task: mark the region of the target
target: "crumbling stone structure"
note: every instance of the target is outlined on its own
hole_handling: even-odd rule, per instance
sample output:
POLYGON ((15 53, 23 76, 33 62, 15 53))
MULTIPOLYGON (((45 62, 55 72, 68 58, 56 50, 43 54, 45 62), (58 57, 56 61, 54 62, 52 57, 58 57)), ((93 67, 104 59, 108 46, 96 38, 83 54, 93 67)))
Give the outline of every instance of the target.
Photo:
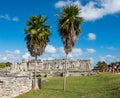
POLYGON ((13 76, 11 75, 7 76, 3 76, 1 77, 0 75, 0 98, 15 98, 13 97, 18 96, 23 93, 30 91, 32 88, 32 80, 33 82, 32 77, 29 76, 31 75, 23 74, 25 75, 18 74, 18 76, 13 76))
MULTIPOLYGON (((64 69, 65 65, 65 61, 63 58, 62 60, 60 59, 56 60, 42 60, 44 61, 38 60, 37 63, 37 68, 35 69, 40 70, 60 70, 64 69)), ((67 70, 91 70, 92 68, 90 61, 91 60, 68 60, 67 66, 67 70)), ((34 69, 35 61, 33 60, 26 62, 26 64, 28 67, 27 66, 28 69, 26 70, 30 70, 34 69)))
MULTIPOLYGON (((35 60, 32 60, 22 59, 22 63, 13 64, 11 67, 7 67, 4 69, 0 71, 0 98, 12 98, 21 94, 27 92, 32 89, 34 69, 35 63, 36 63, 35 60)), ((64 59, 60 60, 60 59, 58 60, 42 60, 44 61, 38 60, 37 63, 37 75, 50 76, 62 76, 64 69, 65 65, 65 61, 64 59)), ((67 76, 82 76, 93 75, 97 73, 92 71, 92 67, 90 63, 90 60, 68 60, 67 67, 67 76)))

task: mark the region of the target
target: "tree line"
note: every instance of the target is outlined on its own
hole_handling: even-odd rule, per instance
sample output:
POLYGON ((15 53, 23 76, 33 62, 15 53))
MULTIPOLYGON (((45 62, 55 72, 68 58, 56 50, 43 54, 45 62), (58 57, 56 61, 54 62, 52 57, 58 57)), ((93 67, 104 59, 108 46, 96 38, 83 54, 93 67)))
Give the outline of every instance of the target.
POLYGON ((120 61, 112 62, 108 64, 104 61, 98 61, 95 67, 94 68, 102 72, 106 70, 108 69, 106 68, 114 68, 114 66, 117 66, 118 69, 120 65, 120 61))
POLYGON ((10 62, 1 62, 0 64, 0 68, 2 68, 7 67, 12 65, 12 63, 10 62))

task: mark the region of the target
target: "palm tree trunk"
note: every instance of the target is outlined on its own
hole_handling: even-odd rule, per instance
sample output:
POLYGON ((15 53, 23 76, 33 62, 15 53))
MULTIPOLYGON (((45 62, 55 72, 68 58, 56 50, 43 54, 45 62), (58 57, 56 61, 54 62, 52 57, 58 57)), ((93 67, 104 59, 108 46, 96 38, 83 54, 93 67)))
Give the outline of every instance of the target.
POLYGON ((66 58, 64 70, 64 75, 63 88, 64 92, 66 89, 66 80, 67 68, 68 56, 68 54, 66 54, 66 58))
POLYGON ((37 56, 35 56, 35 60, 34 73, 34 81, 33 88, 34 90, 38 89, 38 85, 36 76, 36 72, 37 60, 37 56))

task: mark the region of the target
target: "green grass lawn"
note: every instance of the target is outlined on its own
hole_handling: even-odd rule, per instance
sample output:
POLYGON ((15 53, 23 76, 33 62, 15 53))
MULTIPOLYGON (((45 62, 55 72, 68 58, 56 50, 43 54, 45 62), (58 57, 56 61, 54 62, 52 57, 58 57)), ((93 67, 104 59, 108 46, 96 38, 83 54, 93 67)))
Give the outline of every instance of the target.
POLYGON ((94 76, 88 76, 72 77, 68 77, 67 80, 67 84, 65 93, 62 89, 63 83, 63 78, 61 77, 46 78, 48 81, 44 83, 42 83, 42 86, 40 90, 35 91, 31 91, 22 95, 21 95, 15 98, 120 98, 120 74, 105 73, 101 73, 101 74, 94 76))

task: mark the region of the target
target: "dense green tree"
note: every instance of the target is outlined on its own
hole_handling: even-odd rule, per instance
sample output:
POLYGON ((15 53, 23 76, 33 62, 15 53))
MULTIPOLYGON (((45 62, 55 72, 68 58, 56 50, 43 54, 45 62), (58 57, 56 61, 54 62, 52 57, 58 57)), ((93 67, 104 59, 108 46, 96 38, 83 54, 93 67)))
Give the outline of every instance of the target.
POLYGON ((26 35, 26 36, 25 38, 28 50, 30 52, 31 56, 35 57, 35 62, 36 62, 34 70, 34 84, 33 89, 36 89, 37 88, 36 79, 36 71, 37 57, 41 55, 42 55, 42 54, 44 51, 46 46, 49 41, 50 31, 50 26, 45 24, 45 23, 47 19, 48 18, 41 15, 37 15, 39 16, 30 16, 29 22, 28 20, 26 23, 27 27, 28 28, 24 30, 24 31, 26 35))
POLYGON ((62 8, 62 12, 56 16, 59 16, 58 21, 58 30, 64 45, 64 49, 66 54, 66 61, 64 73, 64 81, 63 88, 65 92, 66 84, 66 68, 68 56, 69 53, 71 53, 73 46, 74 48, 75 42, 76 42, 78 37, 81 32, 80 24, 83 22, 83 18, 81 17, 79 17, 80 9, 75 5, 71 4, 67 6, 65 6, 62 8))
POLYGON ((119 64, 120 66, 120 61, 115 61, 117 62, 111 62, 110 65, 113 66, 116 64, 119 64))
POLYGON ((10 62, 1 62, 0 64, 0 68, 2 68, 7 67, 12 65, 12 63, 10 62))
POLYGON ((97 69, 100 71, 103 71, 104 68, 108 66, 106 62, 104 61, 98 61, 96 65, 97 65, 97 69))
POLYGON ((6 62, 6 66, 11 66, 13 64, 10 62, 6 62))

